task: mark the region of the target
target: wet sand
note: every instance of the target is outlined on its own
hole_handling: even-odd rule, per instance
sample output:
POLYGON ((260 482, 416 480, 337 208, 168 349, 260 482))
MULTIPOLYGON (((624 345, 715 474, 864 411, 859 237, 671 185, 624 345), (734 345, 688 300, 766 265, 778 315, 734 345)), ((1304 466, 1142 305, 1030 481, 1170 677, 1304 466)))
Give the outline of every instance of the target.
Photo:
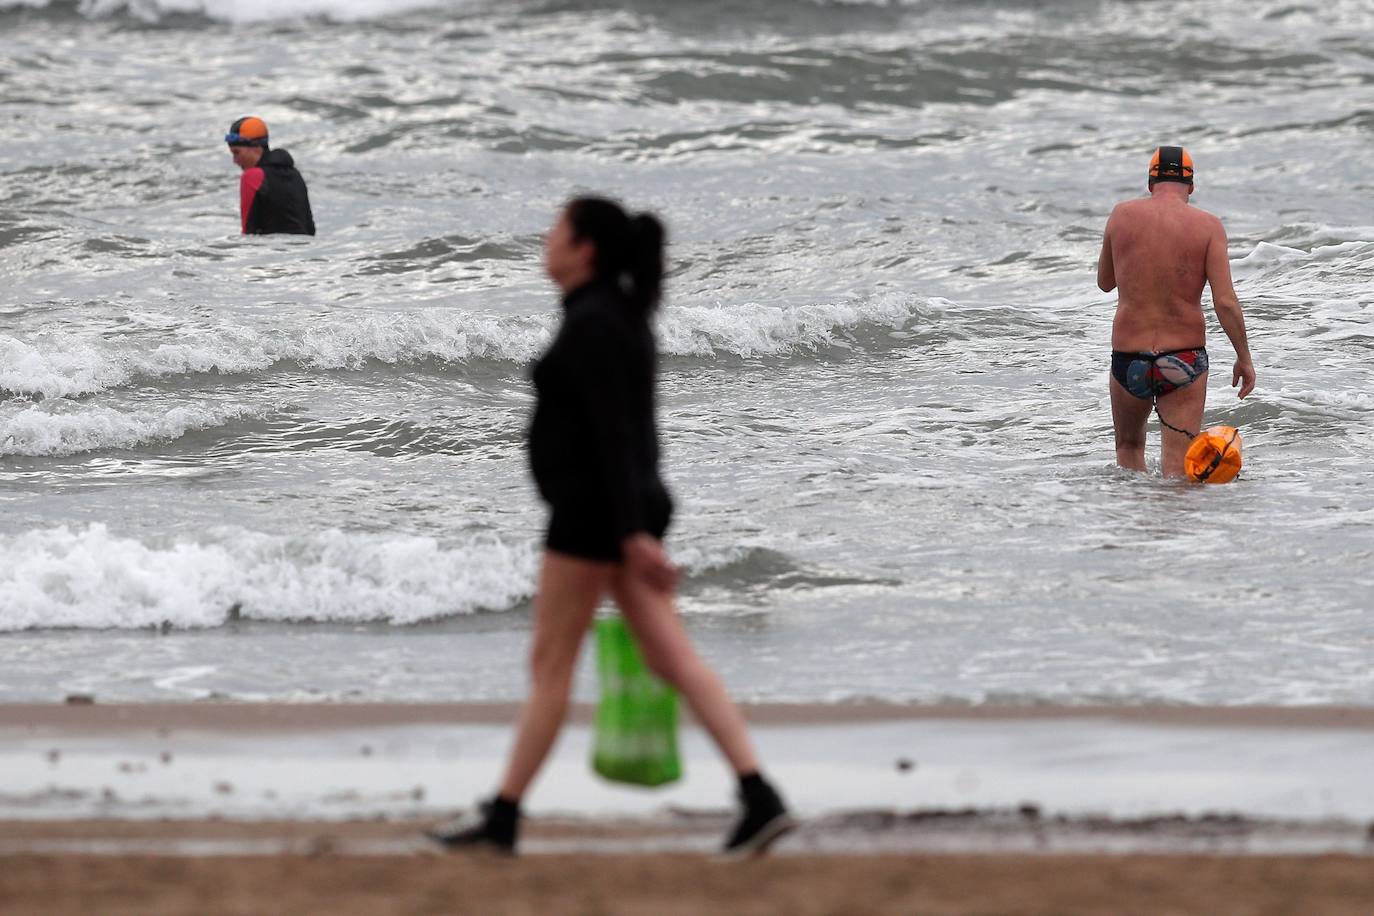
POLYGON ((987 914, 1113 914, 1119 916, 1174 914, 1310 914, 1367 916, 1374 893, 1374 867, 1367 858, 1325 857, 939 855, 793 856, 730 864, 695 855, 534 856, 511 860, 466 857, 342 855, 323 849, 314 854, 253 856, 31 855, 0 858, 0 910, 10 916, 82 916, 89 913, 170 916, 234 914, 487 914, 491 916, 627 914, 670 916, 785 914, 792 916, 987 914))

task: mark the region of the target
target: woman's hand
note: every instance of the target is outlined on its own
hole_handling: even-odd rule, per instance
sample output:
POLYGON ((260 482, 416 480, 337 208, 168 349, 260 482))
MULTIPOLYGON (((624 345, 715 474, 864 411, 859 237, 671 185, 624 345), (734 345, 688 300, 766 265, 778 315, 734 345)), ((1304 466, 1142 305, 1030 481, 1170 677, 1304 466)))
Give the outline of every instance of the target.
POLYGON ((669 558, 660 541, 646 532, 640 532, 623 538, 621 545, 625 567, 631 575, 641 578, 656 591, 671 593, 676 587, 680 572, 669 558))

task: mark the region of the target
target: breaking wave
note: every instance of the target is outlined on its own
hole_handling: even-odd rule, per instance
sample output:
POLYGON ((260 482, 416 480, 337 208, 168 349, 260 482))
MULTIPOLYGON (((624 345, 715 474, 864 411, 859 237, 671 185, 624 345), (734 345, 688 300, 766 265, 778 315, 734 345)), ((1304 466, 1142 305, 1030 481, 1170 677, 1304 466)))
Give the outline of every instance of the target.
POLYGON ((243 407, 229 406, 175 406, 163 412, 151 410, 123 411, 111 408, 91 406, 56 411, 43 404, 28 407, 11 416, 0 416, 0 456, 58 457, 105 449, 133 448, 153 442, 178 439, 190 431, 207 429, 258 414, 243 407))
POLYGON ((216 532, 204 541, 178 540, 155 544, 115 535, 102 523, 79 529, 59 527, 0 538, 0 632, 44 628, 120 629, 165 626, 176 628, 214 628, 235 617, 266 621, 313 621, 410 623, 478 611, 509 609, 532 595, 536 558, 534 542, 510 544, 494 536, 476 537, 463 544, 445 544, 428 537, 343 532, 335 528, 293 538, 231 529, 216 532))
MULTIPOLYGON (((127 385, 136 380, 199 374, 230 375, 259 372, 285 362, 309 369, 358 369, 370 362, 398 365, 425 363, 462 364, 485 360, 527 364, 548 344, 553 327, 553 317, 482 317, 456 312, 372 316, 356 322, 335 321, 323 327, 268 331, 240 325, 183 333, 183 341, 140 349, 135 341, 108 342, 93 336, 45 334, 34 343, 0 335, 0 392, 47 398, 87 395, 127 385)), ((817 351, 867 327, 888 328, 903 326, 922 313, 921 299, 894 297, 862 301, 796 306, 771 306, 747 303, 736 307, 684 306, 667 310, 658 327, 665 355, 693 357, 776 357, 817 351)))

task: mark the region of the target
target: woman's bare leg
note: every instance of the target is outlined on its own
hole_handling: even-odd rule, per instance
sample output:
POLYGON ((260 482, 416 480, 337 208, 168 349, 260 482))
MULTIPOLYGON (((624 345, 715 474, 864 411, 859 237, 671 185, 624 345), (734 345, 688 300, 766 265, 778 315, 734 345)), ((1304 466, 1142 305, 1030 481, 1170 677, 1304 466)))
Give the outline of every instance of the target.
POLYGON ((611 586, 618 567, 614 564, 589 561, 546 550, 543 560, 534 605, 535 629, 530 657, 531 691, 521 713, 516 736, 499 794, 510 802, 521 800, 557 737, 567 712, 570 690, 579 652, 599 601, 611 586))
POLYGON ((654 589, 642 580, 628 574, 621 567, 614 581, 614 594, 649 668, 659 677, 673 686, 683 695, 696 718, 713 738, 736 774, 756 773, 760 767, 743 716, 727 694, 719 678, 698 655, 680 619, 672 594, 654 589))

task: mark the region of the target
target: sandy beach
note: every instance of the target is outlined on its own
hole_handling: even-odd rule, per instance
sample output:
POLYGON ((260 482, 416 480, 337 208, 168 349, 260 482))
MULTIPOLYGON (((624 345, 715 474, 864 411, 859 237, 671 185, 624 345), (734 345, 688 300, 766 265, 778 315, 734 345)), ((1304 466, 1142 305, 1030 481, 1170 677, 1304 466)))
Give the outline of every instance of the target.
POLYGON ((1374 753, 1374 710, 1355 708, 1040 708, 767 705, 747 709, 762 746, 802 816, 802 825, 766 860, 732 864, 712 854, 730 819, 728 784, 691 726, 683 732, 687 779, 668 793, 647 793, 591 781, 584 758, 589 709, 581 707, 531 801, 521 857, 515 861, 439 855, 418 837, 423 826, 480 796, 494 778, 513 708, 508 704, 103 704, 0 705, 0 759, 9 778, 0 802, 0 913, 30 914, 109 913, 925 913, 1366 913, 1374 892, 1374 801, 1362 775, 1374 753), (1197 801, 1195 785, 1230 801, 1210 807, 1197 801))
POLYGON ((1042 914, 1237 914, 1367 914, 1374 895, 1374 871, 1367 860, 1342 857, 1298 858, 1191 856, 947 856, 785 857, 732 866, 693 856, 550 856, 501 861, 456 858, 352 856, 324 853, 269 857, 27 856, 5 858, 0 877, 0 909, 12 916, 62 916, 95 912, 149 916, 276 913, 389 914, 703 914, 1042 914))

